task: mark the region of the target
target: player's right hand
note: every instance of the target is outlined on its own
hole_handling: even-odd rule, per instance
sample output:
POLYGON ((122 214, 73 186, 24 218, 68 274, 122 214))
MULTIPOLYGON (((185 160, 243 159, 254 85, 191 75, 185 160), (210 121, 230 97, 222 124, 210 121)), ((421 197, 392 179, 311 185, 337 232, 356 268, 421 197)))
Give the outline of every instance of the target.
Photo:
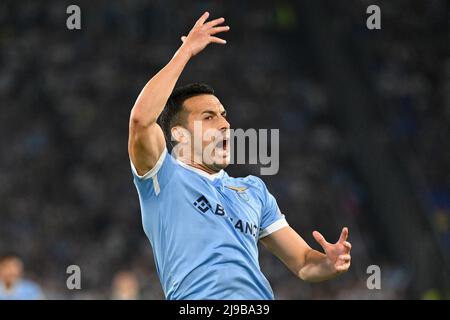
POLYGON ((186 48, 191 56, 194 56, 203 50, 208 44, 212 43, 225 44, 226 42, 225 40, 215 36, 216 34, 229 31, 231 27, 221 25, 225 20, 223 17, 206 22, 209 16, 209 12, 205 12, 197 21, 187 36, 182 36, 181 39, 183 43, 182 48, 186 48))

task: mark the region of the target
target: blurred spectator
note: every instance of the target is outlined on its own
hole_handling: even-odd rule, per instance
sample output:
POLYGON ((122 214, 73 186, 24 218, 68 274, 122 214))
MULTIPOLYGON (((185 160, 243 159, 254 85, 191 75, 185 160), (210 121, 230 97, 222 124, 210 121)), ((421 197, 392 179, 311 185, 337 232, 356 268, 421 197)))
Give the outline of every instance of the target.
POLYGON ((20 258, 14 255, 6 255, 0 258, 0 300, 35 300, 44 298, 40 288, 37 284, 32 281, 23 278, 23 263, 20 258))
POLYGON ((118 300, 138 300, 140 297, 139 291, 140 291, 138 279, 134 273, 130 271, 121 271, 114 276, 112 287, 112 292, 111 299, 118 300))

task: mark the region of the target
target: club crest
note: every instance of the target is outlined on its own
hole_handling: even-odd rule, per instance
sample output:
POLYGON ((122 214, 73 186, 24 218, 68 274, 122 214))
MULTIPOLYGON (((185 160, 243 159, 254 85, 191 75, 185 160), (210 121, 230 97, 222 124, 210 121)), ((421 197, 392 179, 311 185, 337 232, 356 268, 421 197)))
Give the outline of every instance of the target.
POLYGON ((247 193, 246 194, 247 187, 242 187, 228 186, 224 186, 231 190, 236 191, 236 192, 240 198, 241 197, 243 200, 248 201, 249 201, 249 197, 247 193))

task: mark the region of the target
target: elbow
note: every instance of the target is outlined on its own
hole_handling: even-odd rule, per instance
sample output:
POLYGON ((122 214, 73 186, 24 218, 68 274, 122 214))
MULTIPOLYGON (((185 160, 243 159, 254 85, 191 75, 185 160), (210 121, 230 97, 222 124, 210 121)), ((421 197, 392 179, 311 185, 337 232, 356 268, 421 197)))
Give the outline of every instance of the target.
POLYGON ((132 110, 130 117, 130 126, 136 128, 146 128, 153 124, 154 123, 156 123, 156 119, 152 119, 151 117, 146 117, 132 110))
POLYGON ((135 127, 140 127, 144 126, 144 122, 145 124, 143 117, 136 115, 132 113, 130 117, 130 126, 135 127))

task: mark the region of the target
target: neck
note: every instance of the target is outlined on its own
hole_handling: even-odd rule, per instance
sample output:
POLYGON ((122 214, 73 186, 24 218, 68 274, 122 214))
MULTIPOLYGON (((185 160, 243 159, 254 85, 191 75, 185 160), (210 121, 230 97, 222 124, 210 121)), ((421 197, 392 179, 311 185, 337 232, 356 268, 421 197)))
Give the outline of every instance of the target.
POLYGON ((215 174, 219 172, 221 170, 215 170, 211 168, 210 168, 204 164, 200 163, 197 163, 191 159, 179 158, 179 160, 185 164, 195 168, 203 171, 209 174, 215 174))

